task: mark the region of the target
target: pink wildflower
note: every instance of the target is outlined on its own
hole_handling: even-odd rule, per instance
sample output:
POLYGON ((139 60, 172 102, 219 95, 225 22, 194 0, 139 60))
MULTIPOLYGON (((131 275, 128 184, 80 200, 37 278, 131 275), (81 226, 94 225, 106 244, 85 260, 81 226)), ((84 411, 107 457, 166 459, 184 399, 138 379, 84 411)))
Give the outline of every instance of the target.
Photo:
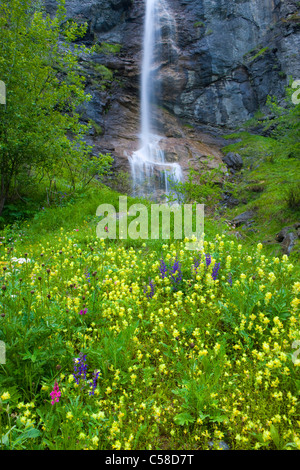
POLYGON ((79 311, 80 315, 85 315, 87 313, 87 309, 83 309, 85 310, 81 310, 80 313, 79 311))
POLYGON ((51 391, 50 395, 52 399, 51 404, 53 405, 56 403, 54 402, 59 402, 59 398, 61 397, 61 393, 59 389, 59 386, 56 380, 54 386, 52 393, 51 391))

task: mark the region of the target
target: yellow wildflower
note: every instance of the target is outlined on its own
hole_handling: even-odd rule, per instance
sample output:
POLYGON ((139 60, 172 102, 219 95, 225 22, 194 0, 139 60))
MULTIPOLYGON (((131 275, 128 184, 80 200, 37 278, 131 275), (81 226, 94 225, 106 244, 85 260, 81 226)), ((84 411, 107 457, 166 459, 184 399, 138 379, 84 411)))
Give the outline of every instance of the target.
POLYGON ((10 395, 9 392, 5 392, 1 395, 1 399, 3 400, 7 400, 10 399, 10 395))

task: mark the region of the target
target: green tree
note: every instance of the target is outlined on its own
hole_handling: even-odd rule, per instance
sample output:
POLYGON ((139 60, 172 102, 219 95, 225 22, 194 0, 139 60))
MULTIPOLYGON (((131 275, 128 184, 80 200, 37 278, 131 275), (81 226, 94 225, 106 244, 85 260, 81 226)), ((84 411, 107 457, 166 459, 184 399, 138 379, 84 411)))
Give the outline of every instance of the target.
MULTIPOLYGON (((31 176, 41 170, 47 174, 56 173, 69 167, 72 168, 72 179, 74 183, 74 161, 88 166, 92 148, 85 143, 84 138, 89 126, 82 124, 76 111, 82 102, 92 99, 85 91, 85 79, 80 70, 79 56, 92 54, 93 50, 77 44, 75 40, 83 36, 87 26, 65 21, 65 0, 59 1, 56 16, 52 19, 44 12, 37 0, 7 0, 0 3, 0 78, 6 85, 6 104, 0 106, 0 215, 11 191, 26 174, 31 176)), ((101 161, 106 168, 110 157, 105 158, 100 155, 97 171, 101 173, 101 161)), ((95 169, 95 162, 92 158, 92 165, 95 169)))

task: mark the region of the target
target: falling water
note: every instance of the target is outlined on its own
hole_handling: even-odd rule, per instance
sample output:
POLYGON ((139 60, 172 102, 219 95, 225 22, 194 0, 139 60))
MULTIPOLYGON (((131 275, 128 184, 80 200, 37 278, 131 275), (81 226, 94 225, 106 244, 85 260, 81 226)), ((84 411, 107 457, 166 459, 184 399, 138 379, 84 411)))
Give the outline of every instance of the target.
POLYGON ((162 18, 170 34, 174 31, 174 21, 169 13, 164 0, 145 0, 146 4, 146 9, 144 31, 143 55, 141 89, 141 127, 140 148, 129 157, 133 182, 133 190, 135 195, 146 196, 150 197, 155 196, 158 189, 165 194, 169 194, 170 190, 170 184, 169 180, 177 182, 182 179, 182 171, 180 165, 176 163, 165 162, 165 157, 164 152, 160 147, 160 143, 163 137, 157 133, 153 117, 153 111, 155 104, 155 99, 159 93, 157 76, 158 68, 156 61, 161 43, 162 35, 162 18))

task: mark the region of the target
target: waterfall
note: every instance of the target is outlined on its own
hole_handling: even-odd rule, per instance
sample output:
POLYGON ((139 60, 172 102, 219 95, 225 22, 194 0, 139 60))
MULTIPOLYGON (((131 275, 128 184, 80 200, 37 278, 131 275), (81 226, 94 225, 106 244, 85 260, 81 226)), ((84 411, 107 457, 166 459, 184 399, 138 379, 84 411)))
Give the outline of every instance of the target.
POLYGON ((162 43, 162 25, 167 26, 166 30, 168 35, 167 39, 171 44, 175 28, 175 22, 169 12, 165 0, 145 0, 146 4, 146 8, 144 28, 143 55, 141 81, 141 125, 140 148, 129 157, 133 182, 133 191, 134 195, 148 197, 155 196, 161 192, 168 195, 170 191, 170 185, 169 180, 177 182, 182 180, 182 171, 180 165, 177 163, 166 162, 164 152, 159 145, 163 137, 156 128, 153 113, 158 104, 156 100, 159 95, 158 81, 159 61, 162 43))

